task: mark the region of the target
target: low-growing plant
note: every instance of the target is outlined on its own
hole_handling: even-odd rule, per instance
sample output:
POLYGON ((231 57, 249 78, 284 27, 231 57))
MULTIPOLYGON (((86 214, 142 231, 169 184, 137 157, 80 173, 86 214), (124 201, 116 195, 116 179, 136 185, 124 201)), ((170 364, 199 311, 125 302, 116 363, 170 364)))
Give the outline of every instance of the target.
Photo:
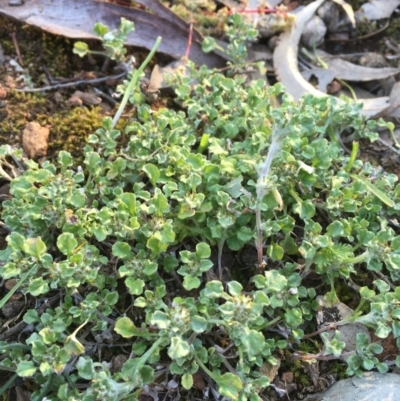
MULTIPOLYGON (((258 400, 270 381, 261 371, 266 363, 274 365, 280 349, 288 353, 297 350, 318 307, 317 292, 333 304, 337 299, 335 287, 339 280, 357 280, 357 271, 369 272, 369 281, 359 290, 360 306, 347 322, 359 321, 373 328, 380 339, 391 333, 399 339, 399 286, 391 288, 380 279, 372 283, 379 293, 368 287, 377 275, 387 275, 395 284, 399 279, 400 237, 390 219, 400 208, 400 188, 395 175, 387 174, 346 154, 335 139, 343 135, 374 139, 377 122, 364 120, 355 104, 338 105, 333 98, 306 96, 294 103, 279 84, 269 87, 262 80, 247 84, 244 76, 227 77, 216 71, 188 63, 190 76, 175 75, 172 79, 177 98, 186 110, 154 109, 143 103, 122 132, 114 127, 117 119, 105 118, 101 127, 88 139, 82 167, 74 168, 70 153, 60 151, 57 164, 27 162, 28 168, 21 176, 12 175, 10 156, 21 160, 21 154, 6 146, 0 147, 1 175, 11 180, 11 199, 3 202, 2 224, 9 230, 6 249, 1 252, 0 274, 4 280, 17 279, 17 284, 2 302, 3 306, 17 288, 29 298, 44 302, 54 296, 57 301, 48 307, 27 309, 23 317, 27 329, 19 337, 0 342, 0 350, 4 355, 0 368, 14 372, 21 377, 33 377, 37 385, 31 400, 137 400, 141 391, 156 382, 179 378, 180 391, 199 391, 194 386, 194 374, 200 371, 216 384, 219 394, 234 400, 258 400), (225 264, 226 251, 234 255, 246 247, 253 247, 259 263, 241 274, 240 282, 231 278, 238 266, 225 264), (110 344, 116 356, 127 349, 128 357, 118 371, 103 357, 110 344), (306 283, 309 274, 319 278, 318 291, 306 283), (367 305, 368 313, 358 312, 367 305), (280 107, 274 107, 280 97, 280 107)), ((365 345, 365 338, 358 337, 356 353, 348 358, 349 374, 360 374, 362 369, 384 366, 372 355, 381 349, 365 345)), ((344 346, 336 335, 324 352, 339 357, 344 346)), ((128 99, 145 65, 135 72, 124 99, 128 99)))

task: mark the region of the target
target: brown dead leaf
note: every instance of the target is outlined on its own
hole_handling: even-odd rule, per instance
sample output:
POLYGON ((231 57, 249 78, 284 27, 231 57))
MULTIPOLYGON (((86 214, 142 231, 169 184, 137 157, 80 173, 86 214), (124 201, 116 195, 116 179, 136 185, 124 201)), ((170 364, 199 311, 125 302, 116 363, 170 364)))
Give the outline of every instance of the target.
POLYGON ((293 372, 289 371, 282 373, 282 375, 281 380, 288 383, 292 383, 294 379, 294 375, 293 372))
POLYGON ((351 81, 362 82, 383 79, 385 79, 396 74, 400 73, 400 68, 376 68, 357 65, 348 61, 344 60, 336 55, 331 55, 319 49, 316 54, 327 64, 329 70, 333 71, 336 78, 351 81))
POLYGON ((197 372, 192 375, 193 377, 193 383, 196 388, 202 391, 203 391, 206 386, 203 376, 198 370, 197 372))
MULTIPOLYGON (((101 22, 113 30, 119 27, 121 16, 135 23, 135 31, 128 36, 127 45, 151 49, 157 37, 161 36, 163 40, 159 48, 160 52, 167 54, 174 58, 179 59, 185 55, 189 32, 189 25, 171 11, 156 0, 143 0, 135 1, 150 11, 141 9, 125 7, 120 5, 90 0, 75 0, 51 2, 44 0, 27 0, 20 6, 9 6, 8 0, 0 0, 0 14, 37 27, 51 33, 77 39, 99 39, 92 31, 95 22, 101 22)), ((194 30, 190 55, 190 59, 197 64, 205 64, 211 67, 220 67, 225 65, 225 60, 220 56, 213 53, 203 53, 201 46, 202 37, 199 32, 194 30)))
POLYGON ((277 364, 273 365, 268 362, 264 362, 260 368, 259 373, 264 376, 267 376, 271 383, 273 381, 278 374, 279 369, 281 364, 281 360, 277 358, 277 364))

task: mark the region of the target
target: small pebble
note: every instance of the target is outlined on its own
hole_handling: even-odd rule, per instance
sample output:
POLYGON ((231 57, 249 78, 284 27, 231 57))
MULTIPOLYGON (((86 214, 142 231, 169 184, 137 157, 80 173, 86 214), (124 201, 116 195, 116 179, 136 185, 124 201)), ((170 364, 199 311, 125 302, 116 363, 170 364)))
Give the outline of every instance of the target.
POLYGON ((49 128, 41 127, 39 123, 35 122, 29 122, 23 131, 22 142, 23 147, 28 157, 33 159, 41 157, 46 156, 48 148, 48 139, 50 131, 49 128))
POLYGON ((5 99, 7 97, 8 93, 6 89, 1 87, 0 88, 0 99, 5 99))

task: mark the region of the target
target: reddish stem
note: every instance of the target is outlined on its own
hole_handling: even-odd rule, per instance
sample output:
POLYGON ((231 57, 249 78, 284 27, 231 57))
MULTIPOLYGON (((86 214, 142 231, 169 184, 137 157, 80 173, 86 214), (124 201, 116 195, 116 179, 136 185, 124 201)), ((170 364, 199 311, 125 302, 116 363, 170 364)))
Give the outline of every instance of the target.
POLYGON ((191 48, 192 43, 193 29, 193 23, 190 24, 190 25, 188 41, 186 50, 184 58, 183 58, 185 61, 189 59, 189 55, 191 48))

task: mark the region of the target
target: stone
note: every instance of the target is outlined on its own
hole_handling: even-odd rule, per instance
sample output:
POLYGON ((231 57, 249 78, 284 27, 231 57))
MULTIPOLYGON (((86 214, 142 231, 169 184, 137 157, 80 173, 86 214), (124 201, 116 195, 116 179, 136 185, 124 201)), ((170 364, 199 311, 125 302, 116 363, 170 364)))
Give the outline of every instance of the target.
POLYGON ((354 377, 336 382, 336 383, 323 393, 315 394, 309 396, 304 399, 304 401, 375 401, 400 401, 400 375, 393 373, 382 374, 377 372, 364 372, 363 377, 354 377))
POLYGON ((46 156, 48 148, 48 139, 50 131, 48 128, 40 126, 40 124, 36 122, 29 122, 23 131, 22 143, 24 151, 25 151, 28 157, 34 159, 46 156))

